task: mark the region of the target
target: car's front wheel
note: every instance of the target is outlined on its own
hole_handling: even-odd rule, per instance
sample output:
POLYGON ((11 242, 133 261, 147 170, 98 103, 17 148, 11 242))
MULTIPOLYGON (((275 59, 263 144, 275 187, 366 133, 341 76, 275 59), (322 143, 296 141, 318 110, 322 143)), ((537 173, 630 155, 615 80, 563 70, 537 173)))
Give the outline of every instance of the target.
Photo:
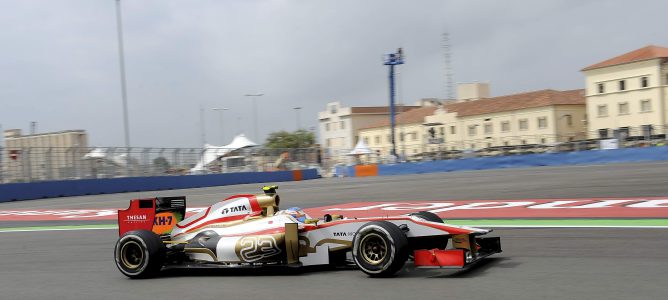
POLYGON ((402 230, 395 224, 385 221, 378 221, 365 224, 357 231, 353 239, 353 245, 352 256, 357 266, 365 273, 373 277, 385 277, 392 276, 403 267, 409 255, 408 239, 402 230))
POLYGON ((166 249, 159 236, 150 231, 144 230, 137 230, 135 231, 129 231, 119 238, 116 244, 114 254, 116 264, 119 270, 125 275, 131 278, 146 278, 154 276, 160 271, 165 261, 166 249))

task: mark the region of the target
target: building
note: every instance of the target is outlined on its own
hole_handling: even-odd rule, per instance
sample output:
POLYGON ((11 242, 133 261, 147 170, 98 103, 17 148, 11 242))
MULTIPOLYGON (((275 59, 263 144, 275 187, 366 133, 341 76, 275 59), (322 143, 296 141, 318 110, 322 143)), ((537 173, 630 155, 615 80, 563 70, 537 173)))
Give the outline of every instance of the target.
MULTIPOLYGON (((323 148, 327 151, 330 156, 335 157, 347 154, 350 150, 354 148, 358 138, 357 133, 360 128, 364 128, 374 123, 384 120, 389 120, 389 107, 343 107, 340 102, 332 102, 327 104, 326 110, 318 113, 319 125, 319 141, 323 148)), ((417 106, 397 106, 395 110, 399 113, 417 108, 417 106)))
MULTIPOLYGON (((433 114, 437 110, 437 106, 426 106, 419 108, 410 110, 397 115, 395 121, 395 139, 397 154, 404 156, 409 156, 418 154, 424 152, 424 146, 426 143, 423 124, 426 117, 433 114)), ((359 136, 369 148, 375 150, 379 155, 384 156, 390 155, 392 147, 390 123, 389 117, 384 119, 359 130, 359 136)))
POLYGON ((668 108, 666 104, 668 91, 668 48, 650 45, 592 65, 581 70, 585 74, 588 123, 589 138, 604 138, 628 136, 648 136, 667 133, 665 128, 668 116, 668 108))
POLYGON ((88 152, 88 139, 85 130, 74 130, 26 135, 22 135, 20 129, 4 130, 4 146, 2 156, 2 176, 0 182, 16 182, 42 180, 69 179, 78 177, 76 169, 82 158, 88 152))
POLYGON ((425 132, 434 127, 434 136, 436 143, 428 146, 428 151, 435 151, 439 148, 450 150, 476 150, 493 147, 533 144, 551 144, 581 139, 585 139, 585 99, 582 90, 559 91, 547 89, 543 90, 455 103, 447 104, 435 111, 433 115, 425 117, 425 132))

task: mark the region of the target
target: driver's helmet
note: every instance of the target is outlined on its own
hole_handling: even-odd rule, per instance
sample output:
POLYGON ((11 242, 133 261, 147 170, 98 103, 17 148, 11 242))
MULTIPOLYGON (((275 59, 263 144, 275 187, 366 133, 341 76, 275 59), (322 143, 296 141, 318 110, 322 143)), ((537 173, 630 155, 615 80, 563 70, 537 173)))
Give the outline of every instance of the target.
POLYGON ((301 208, 297 207, 292 207, 278 212, 277 211, 276 215, 289 215, 293 217, 299 222, 303 223, 308 217, 308 216, 301 208))

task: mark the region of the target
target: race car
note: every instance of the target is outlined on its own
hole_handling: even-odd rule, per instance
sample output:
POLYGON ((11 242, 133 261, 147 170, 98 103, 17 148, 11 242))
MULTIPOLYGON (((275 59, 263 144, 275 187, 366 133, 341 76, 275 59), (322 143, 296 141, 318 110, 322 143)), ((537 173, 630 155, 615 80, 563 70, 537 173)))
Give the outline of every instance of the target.
POLYGON ((115 262, 120 272, 131 278, 143 278, 157 276, 161 270, 172 268, 256 268, 272 266, 298 267, 317 266, 354 266, 372 277, 391 277, 405 266, 406 261, 412 260, 416 267, 468 268, 485 257, 501 252, 500 237, 481 237, 492 230, 445 224, 441 218, 434 214, 426 211, 404 215, 367 218, 346 218, 340 215, 325 215, 321 218, 313 218, 301 209, 295 207, 279 211, 280 198, 276 191, 278 186, 266 186, 260 195, 241 194, 229 197, 205 209, 186 218, 186 197, 161 197, 131 200, 128 209, 118 211, 119 237, 114 249, 115 262))

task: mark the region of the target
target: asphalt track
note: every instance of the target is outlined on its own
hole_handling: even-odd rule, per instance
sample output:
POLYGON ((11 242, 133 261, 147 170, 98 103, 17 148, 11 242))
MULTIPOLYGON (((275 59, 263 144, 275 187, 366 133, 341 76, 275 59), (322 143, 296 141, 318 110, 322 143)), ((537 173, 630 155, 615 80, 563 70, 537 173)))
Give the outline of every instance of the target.
MULTIPOLYGON (((112 260, 112 250, 117 236, 115 230, 29 232, 0 233, 0 299, 175 299, 184 298, 207 299, 462 299, 665 299, 668 288, 664 282, 668 267, 668 229, 576 228, 528 229, 504 229, 495 230, 494 235, 501 236, 504 252, 469 271, 427 270, 409 267, 393 279, 372 279, 355 270, 291 272, 287 270, 243 271, 222 271, 186 274, 170 272, 159 278, 147 280, 129 280, 118 272, 112 260)), ((295 205, 309 207, 358 201, 444 200, 614 197, 659 197, 668 195, 668 163, 645 163, 590 166, 533 168, 365 178, 335 178, 282 184, 280 190, 283 200, 282 207, 295 205)), ((257 185, 242 185, 227 187, 36 200, 0 204, 0 210, 39 208, 110 208, 127 206, 128 199, 146 196, 183 194, 188 196, 190 206, 204 206, 229 194, 253 192, 257 185)), ((3 222, 0 227, 47 225, 3 222)))

